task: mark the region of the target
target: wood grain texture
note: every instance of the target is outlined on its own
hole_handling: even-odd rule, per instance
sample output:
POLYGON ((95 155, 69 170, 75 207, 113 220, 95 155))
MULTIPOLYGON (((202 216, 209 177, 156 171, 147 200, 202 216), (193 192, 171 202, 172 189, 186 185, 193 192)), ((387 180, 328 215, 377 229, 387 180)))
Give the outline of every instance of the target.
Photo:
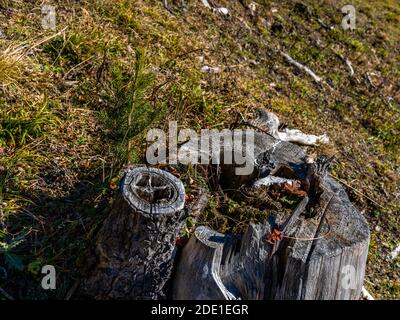
POLYGON ((99 232, 96 240, 98 259, 98 263, 85 284, 85 293, 96 299, 160 299, 165 298, 166 284, 170 278, 176 252, 175 241, 183 225, 185 214, 183 210, 184 202, 184 189, 182 183, 170 174, 162 170, 139 167, 128 171, 123 180, 121 190, 111 211, 99 232), (139 194, 134 191, 134 186, 150 187, 148 191, 155 190, 164 192, 163 186, 168 186, 168 192, 164 194, 165 199, 156 203, 144 200, 148 195, 143 188, 139 194), (152 179, 153 185, 143 185, 142 182, 146 183, 152 179), (144 176, 145 180, 141 180, 144 176))
MULTIPOLYGON (((289 219, 283 213, 277 216, 274 223, 251 224, 244 235, 239 236, 219 234, 204 227, 199 227, 184 248, 177 266, 172 293, 174 299, 291 299, 299 300, 320 299, 358 299, 361 293, 364 276, 370 236, 369 230, 366 220, 351 203, 343 187, 331 178, 325 177, 319 181, 322 194, 318 196, 318 203, 313 203, 313 216, 300 215, 308 203, 308 198, 299 204, 298 211, 289 219), (274 248, 266 239, 276 223, 283 226, 284 237, 274 248)), ((236 178, 233 173, 236 164, 222 167, 222 175, 228 187, 236 187, 268 174, 293 174, 299 179, 306 179, 309 165, 305 162, 306 154, 303 149, 290 143, 276 140, 268 135, 256 132, 254 158, 256 169, 253 175, 236 178)))

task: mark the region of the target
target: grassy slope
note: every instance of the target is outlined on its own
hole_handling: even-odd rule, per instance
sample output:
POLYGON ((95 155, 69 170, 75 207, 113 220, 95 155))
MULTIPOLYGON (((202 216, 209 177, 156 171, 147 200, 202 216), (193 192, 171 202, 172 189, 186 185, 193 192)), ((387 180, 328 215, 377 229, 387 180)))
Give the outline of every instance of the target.
MULTIPOLYGON (((309 153, 328 153, 337 156, 332 174, 347 183, 350 198, 369 220, 372 231, 366 286, 376 298, 400 298, 399 261, 387 262, 385 256, 398 245, 400 197, 399 175, 400 90, 399 86, 400 66, 400 8, 397 1, 353 0, 357 12, 357 30, 345 33, 340 27, 342 1, 303 1, 308 10, 289 1, 259 1, 255 18, 239 1, 218 1, 232 11, 229 19, 214 14, 202 6, 200 1, 191 1, 187 15, 168 13, 159 1, 56 1, 59 36, 40 28, 40 1, 0 0, 0 28, 7 37, 0 40, 0 214, 0 286, 18 298, 62 298, 85 271, 86 259, 93 236, 112 200, 113 194, 110 182, 124 163, 143 161, 144 133, 149 127, 165 127, 166 119, 179 121, 181 126, 196 128, 226 128, 236 120, 236 110, 248 116, 255 107, 266 107, 277 113, 289 126, 315 133, 327 132, 333 142, 324 148, 309 148, 309 153), (317 86, 308 76, 293 69, 276 52, 276 48, 285 51, 328 81, 333 90, 317 86), (54 264, 59 272, 57 291, 50 293, 39 289, 38 267, 44 264, 54 264), (200 73, 200 56, 206 63, 223 69, 219 74, 200 73), (356 75, 350 78, 348 69, 337 53, 350 59, 356 75), (334 29, 325 28, 316 17, 334 29), (365 78, 368 73, 374 86, 365 78), (5 267, 9 277, 3 277, 5 267)), ((189 181, 190 172, 181 171, 183 181, 189 181)))

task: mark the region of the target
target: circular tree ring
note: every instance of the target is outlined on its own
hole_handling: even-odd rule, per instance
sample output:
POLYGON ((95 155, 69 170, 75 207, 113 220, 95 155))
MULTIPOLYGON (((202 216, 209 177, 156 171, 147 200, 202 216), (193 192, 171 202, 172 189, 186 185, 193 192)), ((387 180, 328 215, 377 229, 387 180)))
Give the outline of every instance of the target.
POLYGON ((185 201, 185 191, 182 182, 177 178, 168 172, 156 168, 142 167, 136 167, 129 170, 126 174, 122 183, 122 193, 124 198, 131 206, 145 215, 171 215, 183 209, 185 201))
POLYGON ((107 217, 98 233, 96 241, 97 263, 84 285, 84 290, 86 294, 97 299, 164 299, 167 293, 176 255, 176 239, 183 227, 186 217, 186 211, 184 210, 185 194, 184 187, 181 181, 168 172, 158 169, 141 166, 139 167, 131 167, 124 171, 120 190, 107 217))

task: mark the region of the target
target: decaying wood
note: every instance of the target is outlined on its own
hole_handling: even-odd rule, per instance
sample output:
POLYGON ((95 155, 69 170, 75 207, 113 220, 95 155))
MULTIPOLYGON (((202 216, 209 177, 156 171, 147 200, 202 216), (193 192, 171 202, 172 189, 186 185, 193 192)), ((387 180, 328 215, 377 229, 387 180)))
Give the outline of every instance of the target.
POLYGON ((262 244, 262 239, 266 231, 265 226, 257 225, 251 225, 244 237, 250 243, 240 246, 240 239, 234 236, 220 234, 206 227, 199 227, 184 248, 177 269, 173 284, 172 299, 223 299, 232 300, 242 297, 250 299, 260 299, 263 294, 264 267, 262 261, 268 257, 268 248, 262 244))
POLYGON ((307 173, 306 177, 303 181, 303 188, 308 194, 310 198, 310 202, 313 207, 318 204, 321 194, 326 191, 325 182, 328 173, 328 169, 333 158, 329 158, 325 156, 321 156, 314 162, 308 163, 307 173))
MULTIPOLYGON (((230 164, 225 163, 222 150, 229 144, 224 144, 223 140, 214 139, 214 135, 220 137, 218 133, 203 137, 203 139, 209 139, 210 143, 209 149, 199 149, 200 139, 193 139, 181 145, 179 150, 186 153, 197 152, 210 159, 210 163, 219 167, 219 182, 224 189, 236 189, 244 185, 252 185, 256 179, 267 177, 271 173, 275 173, 283 168, 287 168, 303 178, 305 175, 306 164, 304 160, 307 156, 305 151, 293 144, 279 140, 268 134, 255 132, 254 139, 254 146, 253 152, 246 155, 246 161, 254 164, 254 171, 248 175, 236 175, 236 169, 244 166, 234 163, 230 164), (220 150, 221 154, 215 157, 212 153, 216 150, 220 150)), ((203 167, 204 173, 209 169, 209 165, 203 165, 199 164, 198 167, 203 167)), ((232 135, 232 140, 236 140, 238 133, 234 131, 232 135)), ((246 141, 243 141, 243 150, 245 150, 246 141)), ((235 158, 235 149, 231 146, 233 150, 233 158, 235 158)))
MULTIPOLYGON (((369 233, 365 221, 350 203, 342 188, 333 181, 328 178, 330 187, 337 192, 329 207, 321 229, 320 237, 316 237, 317 225, 306 219, 299 219, 293 232, 286 235, 272 259, 268 259, 272 248, 264 236, 272 231, 270 224, 250 225, 246 234, 240 237, 219 234, 209 230, 194 234, 183 251, 174 281, 173 298, 178 299, 210 299, 227 297, 232 300, 232 295, 238 299, 358 299, 361 293, 369 240, 369 233), (346 284, 345 271, 349 266, 355 268, 354 283, 348 288, 346 284), (218 296, 210 295, 210 289, 214 294, 219 287, 218 296), (209 252, 206 256, 203 251, 209 252)), ((323 196, 323 202, 330 201, 323 196)))
POLYGON ((165 297, 166 285, 171 275, 176 250, 175 240, 183 225, 185 214, 183 209, 185 193, 182 182, 167 172, 159 169, 142 167, 129 168, 123 178, 120 192, 110 213, 105 220, 96 240, 99 261, 85 284, 85 293, 97 299, 161 299, 165 297))
POLYGON ((293 212, 293 213, 283 224, 281 228, 281 232, 284 234, 289 233, 290 231, 306 208, 309 202, 309 197, 305 196, 293 212))
POLYGON ((257 112, 258 113, 257 118, 251 121, 250 123, 257 127, 267 131, 271 135, 275 138, 284 141, 297 143, 305 145, 312 145, 325 144, 329 142, 329 137, 325 134, 317 136, 310 134, 306 134, 297 129, 293 129, 285 128, 283 131, 279 130, 280 122, 278 117, 273 113, 262 109, 258 109, 257 112))
MULTIPOLYGON (((204 226, 198 227, 177 257, 175 239, 181 229, 186 212, 201 212, 208 198, 199 190, 197 200, 184 210, 184 189, 180 181, 164 171, 142 167, 128 169, 121 186, 121 191, 110 214, 104 222, 97 239, 98 263, 86 283, 86 292, 97 299, 154 299, 165 298, 167 288, 173 299, 296 299, 300 300, 317 299, 357 299, 361 296, 369 242, 369 231, 366 221, 351 203, 342 186, 327 174, 331 158, 320 157, 314 162, 307 162, 307 154, 303 149, 291 143, 276 139, 269 134, 255 132, 253 153, 247 155, 254 166, 254 173, 243 176, 236 175, 235 170, 240 164, 224 164, 221 145, 224 141, 213 140, 211 132, 209 150, 199 150, 203 154, 219 160, 217 165, 203 165, 204 172, 217 173, 217 183, 232 192, 241 186, 255 190, 254 181, 267 178, 274 180, 292 181, 302 187, 298 195, 302 198, 292 213, 284 211, 264 212, 269 216, 266 223, 250 224, 243 235, 221 234, 204 226), (218 147, 221 154, 216 156, 213 152, 218 147), (175 269, 172 273, 175 257, 175 269)), ((191 140, 180 146, 180 150, 198 150, 198 141, 191 140)))
POLYGON ((266 177, 270 175, 286 179, 301 179, 308 194, 299 204, 290 216, 282 212, 265 223, 251 224, 244 235, 223 235, 204 227, 198 228, 182 251, 173 282, 172 296, 176 299, 305 299, 360 299, 365 271, 370 234, 366 220, 352 205, 343 187, 327 174, 330 158, 319 158, 315 163, 307 164, 305 151, 296 145, 275 139, 268 134, 256 133, 254 159, 256 170, 252 176, 238 178, 233 175, 235 165, 222 165, 221 174, 227 188, 234 188, 241 184, 251 182, 258 177, 266 177))
POLYGON ((267 177, 256 180, 253 185, 255 188, 263 186, 268 187, 273 185, 277 185, 292 184, 294 181, 292 179, 288 179, 279 177, 271 176, 267 176, 267 177))
POLYGON ((205 299, 203 300, 223 299, 230 300, 236 297, 224 286, 220 273, 220 268, 222 260, 225 236, 217 233, 205 227, 198 227, 195 232, 195 236, 190 239, 180 260, 181 262, 177 270, 177 275, 173 283, 173 299, 205 299), (189 262, 190 266, 185 267, 185 262, 189 262), (202 287, 205 284, 201 291, 197 289, 198 286, 202 287), (186 282, 190 279, 191 284, 186 282))
POLYGON ((195 197, 194 195, 195 201, 191 202, 193 203, 188 204, 188 208, 190 212, 189 212, 192 217, 196 217, 207 207, 209 198, 209 194, 207 190, 203 188, 199 188, 199 189, 195 191, 195 197))

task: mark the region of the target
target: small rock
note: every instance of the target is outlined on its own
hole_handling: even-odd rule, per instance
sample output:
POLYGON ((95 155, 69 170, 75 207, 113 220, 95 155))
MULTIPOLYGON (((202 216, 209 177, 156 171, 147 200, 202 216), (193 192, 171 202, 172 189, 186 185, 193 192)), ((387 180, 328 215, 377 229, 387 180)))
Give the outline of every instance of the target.
POLYGON ((381 227, 377 225, 375 228, 376 233, 377 232, 381 232, 382 228, 381 227))
POLYGON ((206 65, 204 65, 201 69, 202 72, 207 73, 220 73, 221 71, 222 70, 218 67, 214 67, 206 65))
POLYGON ((219 7, 221 8, 217 8, 216 11, 221 14, 225 15, 229 15, 229 11, 228 9, 224 7, 219 7))

